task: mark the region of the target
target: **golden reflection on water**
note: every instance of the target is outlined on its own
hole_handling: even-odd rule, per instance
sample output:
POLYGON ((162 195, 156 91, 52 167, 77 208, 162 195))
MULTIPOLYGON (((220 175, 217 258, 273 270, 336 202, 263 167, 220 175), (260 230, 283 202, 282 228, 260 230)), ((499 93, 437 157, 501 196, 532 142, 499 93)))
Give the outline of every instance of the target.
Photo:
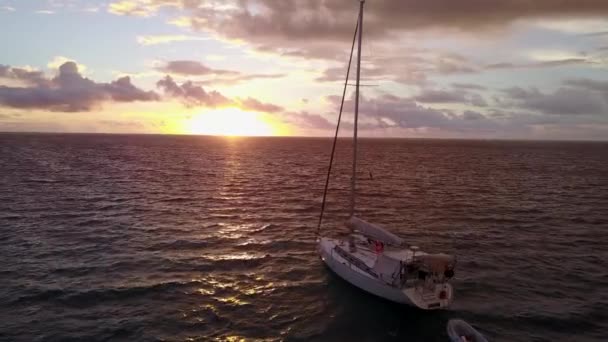
POLYGON ((272 342, 277 341, 277 339, 267 338, 246 338, 241 336, 235 335, 233 336, 229 336, 220 338, 216 338, 215 341, 228 342, 272 342))
POLYGON ((246 341, 245 338, 244 338, 240 336, 229 336, 225 338, 225 341, 230 342, 244 342, 246 341))
POLYGON ((225 297, 227 298, 218 297, 213 297, 217 300, 224 303, 240 306, 252 304, 249 302, 248 302, 241 300, 238 298, 234 296, 231 297, 225 297))
POLYGON ((211 295, 215 294, 215 291, 201 288, 198 288, 196 292, 202 295, 211 295))
MULTIPOLYGON (((236 276, 228 274, 209 274, 190 280, 199 285, 191 293, 205 298, 200 300, 208 303, 202 303, 197 309, 183 313, 183 319, 189 322, 197 322, 205 325, 229 316, 235 310, 248 310, 247 307, 252 307, 262 296, 266 296, 279 288, 288 286, 290 282, 277 281, 257 272, 246 272, 236 276)), ((261 254, 239 252, 237 253, 226 253, 215 256, 215 260, 246 260, 258 257, 261 254)), ((237 335, 232 336, 208 337, 212 341, 276 341, 276 339, 252 339, 237 335)), ((268 319, 273 322, 282 314, 278 312, 273 312, 273 305, 271 304, 262 312, 269 315, 268 319)), ((282 336, 290 332, 291 326, 281 332, 282 336)), ((200 336, 189 340, 200 341, 200 336)))
MULTIPOLYGON (((258 232, 261 228, 260 229, 260 225, 252 224, 232 224, 218 223, 219 229, 215 232, 214 232, 213 236, 218 237, 230 239, 240 239, 245 237, 249 234, 258 232)), ((249 237, 249 241, 256 242, 258 241, 249 237)))
POLYGON ((203 279, 203 282, 208 284, 215 288, 223 289, 233 287, 234 285, 234 283, 222 282, 216 280, 210 277, 210 278, 203 279))
POLYGON ((215 261, 234 260, 243 260, 241 261, 260 259, 265 257, 265 254, 261 253, 241 252, 236 253, 232 253, 219 255, 205 255, 205 258, 215 261))
MULTIPOLYGON (((239 285, 239 283, 234 281, 220 281, 212 277, 204 278, 196 281, 206 285, 206 287, 201 287, 195 290, 195 293, 206 296, 213 296, 216 294, 216 290, 223 290, 228 289, 236 291, 241 295, 250 296, 258 295, 272 291, 278 286, 282 286, 271 281, 266 282, 263 277, 259 276, 253 279, 257 282, 244 285, 239 285)), ((229 297, 213 297, 218 301, 226 303, 231 303, 239 305, 249 304, 248 302, 241 300, 234 296, 229 297)))
POLYGON ((243 290, 243 293, 250 296, 263 293, 264 291, 262 290, 266 290, 272 288, 273 288, 274 283, 270 282, 269 284, 256 286, 252 288, 243 290))

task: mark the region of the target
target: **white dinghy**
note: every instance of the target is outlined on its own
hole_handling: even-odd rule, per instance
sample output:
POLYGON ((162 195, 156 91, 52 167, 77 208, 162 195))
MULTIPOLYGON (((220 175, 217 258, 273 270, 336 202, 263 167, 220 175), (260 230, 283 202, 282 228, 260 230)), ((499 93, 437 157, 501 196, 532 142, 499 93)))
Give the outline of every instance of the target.
MULTIPOLYGON (((360 0, 360 11, 348 68, 350 70, 355 41, 358 37, 357 70, 355 104, 355 113, 353 147, 353 160, 351 186, 350 218, 346 225, 351 229, 348 239, 339 239, 320 236, 320 231, 331 170, 342 112, 341 107, 331 156, 319 224, 317 228, 318 242, 318 251, 321 258, 330 269, 342 278, 361 289, 378 296, 399 303, 408 304, 426 310, 442 309, 448 307, 454 299, 453 289, 448 280, 454 277, 455 257, 443 254, 430 254, 420 251, 416 247, 408 246, 403 239, 384 228, 355 217, 357 150, 357 140, 361 62, 361 47, 363 27, 363 12, 365 0, 360 0)), ((343 107, 348 82, 349 71, 347 73, 342 103, 343 107)))
POLYGON ((453 319, 448 321, 447 328, 447 333, 450 338, 451 342, 488 342, 486 338, 480 333, 465 321, 458 319, 453 319))

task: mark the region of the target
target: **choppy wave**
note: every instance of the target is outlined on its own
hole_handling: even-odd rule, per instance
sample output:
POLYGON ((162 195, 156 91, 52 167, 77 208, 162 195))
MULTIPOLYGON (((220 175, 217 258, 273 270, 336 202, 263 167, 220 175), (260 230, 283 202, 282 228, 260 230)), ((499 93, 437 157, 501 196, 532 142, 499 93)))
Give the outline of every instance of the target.
MULTIPOLYGON (((458 255, 455 302, 449 311, 428 313, 386 302, 363 293, 325 270, 315 252, 315 232, 330 141, 322 139, 230 139, 189 137, 65 135, 0 135, 0 304, 0 339, 10 341, 54 340, 197 341, 222 340, 283 341, 336 340, 443 341, 446 320, 456 316, 470 321, 494 341, 607 341, 608 271, 605 267, 608 215, 608 148, 607 144, 362 140, 359 211, 362 216, 395 229, 414 245, 458 255)), ((340 141, 323 228, 325 234, 341 232, 348 203, 350 144, 340 141)))

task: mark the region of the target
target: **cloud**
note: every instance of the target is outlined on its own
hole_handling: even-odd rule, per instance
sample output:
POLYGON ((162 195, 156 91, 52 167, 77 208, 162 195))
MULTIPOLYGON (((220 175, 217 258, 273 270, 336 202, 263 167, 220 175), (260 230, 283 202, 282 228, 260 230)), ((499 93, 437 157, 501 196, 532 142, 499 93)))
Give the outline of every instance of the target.
POLYGON ((482 120, 487 118, 482 114, 478 112, 469 110, 467 110, 463 112, 462 117, 465 120, 482 120))
MULTIPOLYGON (((122 1, 120 2, 137 3, 153 11, 163 5, 181 6, 190 17, 191 25, 237 37, 251 37, 255 35, 267 38, 281 36, 304 40, 323 36, 329 39, 341 40, 350 35, 358 7, 356 2, 345 0, 324 1, 316 0, 303 2, 298 0, 244 0, 224 2, 225 6, 214 8, 201 1, 158 0, 157 1, 122 1)), ((371 35, 385 35, 395 31, 424 27, 444 26, 469 29, 492 25, 503 25, 515 20, 529 18, 558 18, 567 15, 575 17, 600 17, 608 13, 608 4, 602 0, 569 0, 557 2, 553 0, 538 0, 533 3, 516 0, 498 0, 490 2, 475 0, 464 0, 455 2, 450 0, 430 0, 426 1, 410 0, 393 1, 389 0, 380 0, 367 5, 366 18, 366 26, 371 35)))
MULTIPOLYGON (((475 62, 462 55, 450 52, 436 51, 406 46, 401 48, 408 52, 403 54, 396 52, 396 47, 392 44, 374 47, 374 55, 362 67, 361 72, 365 81, 382 82, 390 81, 407 85, 414 85, 421 86, 427 84, 431 76, 466 74, 480 71, 475 62)), ((331 67, 324 70, 322 74, 316 80, 320 82, 333 82, 338 81, 343 82, 346 74, 346 64, 343 66, 331 67)), ((351 79, 353 78, 354 66, 351 72, 351 79)))
POLYGON ((108 5, 108 12, 117 15, 126 15, 148 17, 154 15, 164 4, 162 3, 174 3, 176 4, 180 1, 176 1, 132 0, 121 0, 119 1, 114 1, 108 5))
POLYGON ((184 35, 149 35, 145 36, 137 36, 136 40, 137 40, 138 44, 146 46, 156 45, 161 44, 166 44, 174 42, 195 41, 199 41, 208 40, 208 38, 192 36, 184 35))
POLYGON ((473 73, 477 71, 475 67, 471 63, 468 59, 463 56, 456 54, 452 53, 446 54, 445 53, 439 56, 438 55, 436 62, 435 61, 437 71, 441 74, 452 74, 473 73))
POLYGON ((141 90, 132 84, 130 77, 126 76, 118 79, 107 84, 101 84, 101 86, 114 101, 117 102, 154 101, 159 99, 158 95, 153 92, 141 90))
MULTIPOLYGON (((422 106, 412 99, 390 95, 384 95, 376 98, 371 98, 361 97, 360 102, 361 122, 366 129, 404 128, 411 129, 415 129, 428 127, 441 128, 445 128, 449 127, 452 120, 458 119, 458 116, 447 110, 440 110, 422 106)), ((340 97, 327 97, 329 102, 338 107, 340 103, 340 97)), ((351 98, 345 102, 345 108, 354 108, 354 100, 351 98)))
POLYGON ((472 93, 468 99, 470 104, 474 106, 481 107, 486 107, 489 105, 488 104, 484 97, 476 93, 472 93))
POLYGON ((375 118, 379 119, 378 124, 381 128, 387 122, 391 122, 393 126, 404 128, 441 127, 447 127, 451 119, 448 113, 438 110, 422 106, 410 99, 393 96, 385 96, 375 99, 365 99, 362 104, 362 108, 368 113, 372 113, 375 118))
POLYGON ((305 111, 299 112, 291 112, 283 114, 281 118, 288 123, 294 125, 299 128, 302 129, 324 130, 335 129, 335 124, 329 122, 327 119, 320 115, 316 114, 312 114, 305 111))
POLYGON ((570 65, 588 64, 592 64, 594 63, 584 58, 567 58, 569 59, 556 60, 544 61, 529 65, 526 67, 556 67, 570 65))
POLYGON ((163 90, 164 93, 174 98, 181 99, 186 104, 190 106, 204 106, 211 107, 226 106, 234 103, 230 100, 217 91, 206 92, 202 87, 194 85, 190 80, 180 85, 175 82, 172 77, 167 75, 165 78, 157 82, 157 87, 163 90))
MULTIPOLYGON (((16 80, 24 83, 27 87, 0 86, 0 105, 20 109, 39 109, 60 112, 86 112, 99 107, 106 102, 135 102, 162 101, 161 96, 153 91, 145 91, 132 84, 129 76, 121 77, 108 83, 98 83, 81 75, 78 64, 72 61, 63 63, 59 68, 58 73, 54 78, 48 78, 40 71, 0 65, 0 79, 16 80)), ((283 112, 284 108, 274 104, 262 102, 254 98, 229 98, 217 91, 209 91, 191 81, 178 84, 171 76, 167 76, 157 82, 157 86, 168 99, 176 99, 188 106, 215 107, 235 106, 245 110, 269 113, 276 113, 283 112)))
MULTIPOLYGON (((150 16, 166 6, 177 9, 177 22, 182 26, 188 26, 196 30, 206 31, 227 39, 245 41, 260 49, 272 50, 277 53, 289 50, 311 56, 319 53, 332 54, 336 51, 335 42, 348 42, 353 32, 358 6, 351 0, 313 0, 309 1, 291 0, 227 0, 222 2, 187 0, 121 0, 109 5, 110 12, 122 15, 150 16)), ((553 0, 537 0, 533 2, 517 0, 502 0, 490 1, 468 0, 457 1, 447 0, 430 0, 426 1, 410 0, 379 0, 367 4, 365 16, 366 35, 376 40, 393 38, 398 34, 424 28, 453 28, 477 33, 486 28, 503 27, 516 20, 546 18, 561 18, 565 16, 581 18, 600 18, 608 14, 608 2, 601 0, 567 0, 557 2, 553 0)), ((443 68, 451 71, 453 66, 448 63, 443 68)))
POLYGON ((250 97, 245 99, 239 100, 241 107, 250 110, 256 111, 258 112, 275 113, 283 111, 284 109, 283 107, 272 104, 267 103, 263 103, 256 99, 250 97))
POLYGON ((4 79, 15 80, 23 82, 28 85, 48 85, 49 81, 45 77, 43 72, 37 70, 26 68, 18 68, 0 64, 0 79, 4 79))
POLYGON ((209 67, 201 63, 196 61, 186 60, 179 60, 175 61, 169 61, 164 64, 157 67, 157 70, 168 73, 176 75, 196 76, 219 75, 232 75, 239 74, 238 72, 229 70, 215 69, 209 67))
POLYGON ((434 90, 425 90, 414 98, 417 102, 428 103, 461 103, 468 102, 467 96, 467 92, 463 91, 434 90))
POLYGON ((97 13, 99 11, 99 7, 91 6, 93 7, 87 7, 81 10, 84 12, 89 13, 97 13))
POLYGON ((10 114, 0 113, 0 119, 13 119, 21 117, 21 114, 16 113, 10 114))
POLYGON ((420 103, 447 104, 466 104, 481 107, 486 107, 487 103, 482 96, 469 90, 458 89, 454 90, 445 90, 423 89, 419 94, 413 97, 413 100, 420 103))
MULTIPOLYGON (((421 70, 419 70, 425 68, 419 64, 407 64, 406 60, 402 58, 400 65, 395 65, 395 67, 389 68, 388 65, 396 61, 388 61, 378 63, 380 66, 372 65, 362 65, 361 72, 364 78, 363 82, 393 81, 399 83, 411 85, 420 85, 426 83, 427 79, 427 73, 421 70)), ((325 69, 321 75, 315 79, 319 82, 344 82, 346 75, 345 66, 333 67, 325 69)), ((354 72, 351 70, 350 82, 354 77, 354 72)))
MULTIPOLYGON (((414 99, 390 95, 386 95, 376 98, 361 98, 360 129, 368 134, 394 132, 391 134, 423 134, 423 136, 482 137, 532 137, 533 133, 557 127, 563 130, 593 123, 598 123, 599 131, 608 131, 608 122, 600 118, 592 117, 577 118, 576 116, 568 116, 540 113, 531 110, 519 109, 507 110, 490 108, 479 110, 469 110, 459 111, 447 108, 439 109, 428 107, 417 103, 414 99)), ((527 89, 508 90, 523 98, 533 98, 536 93, 528 94, 527 89)), ((339 106, 340 97, 327 97, 335 107, 339 106)), ((346 102, 346 108, 352 109, 354 100, 350 99, 346 102)))
POLYGON ((1 75, 9 75, 28 82, 29 87, 20 87, 0 86, 0 104, 8 107, 24 109, 42 109, 61 112, 82 112, 89 111, 99 106, 104 102, 111 102, 158 101, 159 97, 156 93, 142 90, 132 84, 129 77, 124 77, 109 83, 97 83, 81 75, 75 62, 66 62, 59 68, 57 76, 51 79, 45 78, 37 71, 23 72, 23 69, 2 67, 0 71, 1 75))
POLYGON ((451 85, 452 87, 457 89, 472 90, 486 90, 487 88, 483 86, 475 84, 469 83, 452 83, 451 85))
POLYGON ((201 62, 188 60, 180 60, 176 61, 169 61, 156 67, 156 70, 176 76, 204 77, 195 83, 199 85, 220 84, 227 85, 231 85, 247 81, 250 81, 258 79, 273 79, 285 77, 287 75, 281 73, 267 74, 247 74, 232 70, 216 69, 209 67, 201 62))
POLYGON ((551 93, 545 93, 533 87, 526 89, 519 87, 515 87, 502 90, 511 102, 512 106, 525 109, 538 111, 545 114, 556 115, 588 115, 605 116, 608 109, 608 105, 605 98, 584 88, 590 86, 594 87, 599 84, 582 82, 580 81, 570 81, 579 86, 577 87, 562 87, 551 93))
POLYGON ((483 90, 485 88, 474 85, 464 84, 456 84, 452 90, 440 89, 441 90, 431 89, 424 89, 417 95, 411 98, 418 103, 439 104, 463 104, 481 107, 486 107, 488 104, 483 96, 471 90, 483 90))
POLYGON ((195 84, 191 81, 187 81, 179 85, 171 76, 168 75, 157 82, 157 87, 161 89, 165 94, 171 98, 178 99, 187 106, 201 106, 214 108, 217 107, 227 107, 234 106, 245 110, 258 112, 273 113, 283 112, 284 108, 270 103, 265 103, 250 97, 243 99, 241 98, 231 99, 216 91, 207 91, 201 86, 195 84))
POLYGON ((233 85, 248 81, 268 79, 277 79, 282 78, 287 76, 287 74, 278 73, 268 74, 243 74, 239 73, 237 74, 221 76, 215 76, 211 78, 203 80, 196 82, 203 85, 215 84, 228 85, 233 85))
MULTIPOLYGON (((417 30, 461 32, 488 35, 500 31, 512 22, 520 20, 559 19, 566 17, 588 18, 601 17, 608 13, 608 2, 603 0, 568 0, 556 2, 552 0, 538 0, 533 2, 516 0, 476 1, 427 0, 380 0, 366 3, 365 22, 365 42, 374 42, 365 46, 366 52, 373 50, 373 55, 368 57, 362 71, 366 81, 386 81, 409 85, 425 85, 435 76, 469 74, 501 68, 521 68, 552 67, 582 64, 592 64, 592 60, 582 57, 558 59, 518 64, 506 62, 488 64, 444 51, 424 51, 416 39, 417 30)), ((324 68, 316 81, 325 82, 343 82, 345 68, 332 62, 343 62, 347 60, 358 8, 356 1, 348 0, 237 0, 215 1, 181 0, 133 0, 129 1, 114 1, 110 6, 111 11, 124 15, 150 16, 165 8, 171 8, 169 23, 208 34, 213 38, 245 43, 248 48, 281 56, 308 59, 317 59, 332 63, 324 68)), ((222 77, 215 80, 207 80, 204 84, 216 83, 233 84, 241 81, 237 78, 222 77)))
POLYGON ((556 67, 572 65, 589 64, 595 64, 594 62, 586 58, 568 58, 566 59, 552 60, 521 64, 509 63, 499 63, 489 64, 484 67, 486 70, 505 69, 514 69, 535 68, 556 67))
POLYGON ((579 16, 571 16, 569 17, 565 16, 560 18, 540 20, 533 22, 533 26, 570 35, 584 36, 588 34, 594 35, 593 34, 601 31, 605 31, 606 27, 606 21, 603 16, 582 18, 579 16))
MULTIPOLYGON (((369 57, 362 71, 366 81, 390 81, 407 85, 424 85, 435 76, 467 74, 503 68, 534 68, 584 64, 592 64, 592 60, 582 57, 576 57, 517 64, 508 62, 487 64, 459 55, 442 51, 430 51, 419 48, 414 40, 400 38, 411 37, 412 30, 423 29, 455 29, 478 33, 494 32, 493 28, 502 28, 512 21, 525 19, 536 20, 540 18, 561 18, 565 16, 588 17, 598 17, 608 12, 608 2, 601 0, 564 1, 538 0, 532 6, 529 2, 516 0, 500 0, 489 2, 474 0, 451 1, 445 0, 431 0, 427 1, 407 0, 397 1, 379 0, 367 4, 365 15, 365 41, 373 41, 373 56, 369 57)), ((343 62, 347 60, 348 47, 353 34, 358 6, 351 0, 313 0, 309 1, 289 0, 232 0, 221 1, 173 0, 132 0, 128 1, 115 1, 109 7, 120 14, 147 16, 152 15, 164 8, 171 8, 174 19, 170 21, 199 32, 205 32, 215 38, 245 42, 249 47, 259 51, 283 56, 343 62)), ((324 69, 316 81, 325 82, 343 82, 345 69, 334 63, 324 69)), ((241 77, 218 77, 198 84, 231 84, 242 82, 241 77)), ((174 75, 196 75, 166 68, 162 71, 174 75)), ((475 101, 477 105, 482 105, 484 101, 475 101)))
MULTIPOLYGON (((47 65, 48 68, 53 70, 57 70, 63 65, 67 62, 71 62, 76 63, 73 59, 67 57, 61 56, 55 56, 47 65)), ((77 66, 80 73, 86 73, 87 68, 85 65, 77 63, 77 66)))
POLYGON ((608 36, 608 31, 599 31, 597 32, 593 32, 589 33, 581 34, 581 36, 588 37, 608 36))
POLYGON ((579 88, 591 91, 599 92, 608 99, 608 82, 604 81, 600 81, 582 78, 576 79, 567 80, 563 83, 568 86, 579 88))

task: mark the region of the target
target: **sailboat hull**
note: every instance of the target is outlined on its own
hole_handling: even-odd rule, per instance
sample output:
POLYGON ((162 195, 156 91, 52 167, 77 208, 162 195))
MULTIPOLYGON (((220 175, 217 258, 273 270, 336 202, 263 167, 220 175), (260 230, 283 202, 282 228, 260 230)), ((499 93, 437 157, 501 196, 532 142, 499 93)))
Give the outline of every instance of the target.
POLYGON ((452 287, 448 284, 442 284, 437 287, 437 291, 444 291, 447 295, 445 299, 441 300, 434 298, 430 300, 424 298, 415 287, 405 288, 399 288, 391 286, 383 282, 350 264, 350 263, 335 252, 335 246, 345 249, 349 247, 345 241, 335 239, 323 238, 319 240, 318 248, 320 256, 324 263, 336 274, 351 284, 367 292, 382 298, 398 303, 414 306, 425 310, 440 309, 447 307, 451 303, 452 295, 452 287))

